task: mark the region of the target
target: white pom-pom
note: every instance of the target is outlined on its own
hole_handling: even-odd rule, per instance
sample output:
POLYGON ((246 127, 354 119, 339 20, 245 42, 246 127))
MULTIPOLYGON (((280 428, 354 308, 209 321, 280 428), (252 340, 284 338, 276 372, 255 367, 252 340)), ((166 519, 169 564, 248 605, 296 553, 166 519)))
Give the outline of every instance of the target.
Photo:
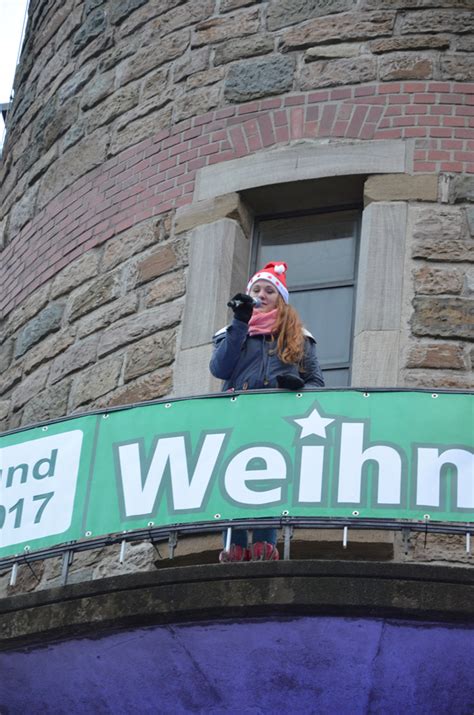
POLYGON ((285 272, 285 268, 284 265, 280 264, 279 265, 275 265, 274 270, 275 273, 280 274, 284 273, 285 272))

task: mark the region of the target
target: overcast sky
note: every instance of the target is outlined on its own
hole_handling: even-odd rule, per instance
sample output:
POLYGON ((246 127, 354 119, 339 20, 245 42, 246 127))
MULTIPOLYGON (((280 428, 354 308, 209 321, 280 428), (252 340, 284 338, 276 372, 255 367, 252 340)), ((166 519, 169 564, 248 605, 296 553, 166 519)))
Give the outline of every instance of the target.
MULTIPOLYGON (((28 0, 0 0, 0 103, 5 103, 9 101, 13 83, 16 63, 19 51, 23 23, 28 0)), ((3 134, 3 121, 0 117, 0 139, 3 134)))

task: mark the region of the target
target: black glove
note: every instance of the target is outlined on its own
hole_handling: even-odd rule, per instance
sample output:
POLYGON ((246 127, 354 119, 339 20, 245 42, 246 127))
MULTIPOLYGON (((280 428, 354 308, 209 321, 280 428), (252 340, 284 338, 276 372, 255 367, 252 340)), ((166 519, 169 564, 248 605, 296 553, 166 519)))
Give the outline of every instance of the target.
POLYGON ((248 323, 252 315, 255 304, 255 300, 248 295, 242 293, 238 293, 226 304, 233 310, 235 318, 245 323, 248 323))
POLYGON ((301 390, 304 386, 304 382, 302 378, 297 375, 290 373, 278 375, 276 378, 278 387, 281 388, 291 390, 301 390))

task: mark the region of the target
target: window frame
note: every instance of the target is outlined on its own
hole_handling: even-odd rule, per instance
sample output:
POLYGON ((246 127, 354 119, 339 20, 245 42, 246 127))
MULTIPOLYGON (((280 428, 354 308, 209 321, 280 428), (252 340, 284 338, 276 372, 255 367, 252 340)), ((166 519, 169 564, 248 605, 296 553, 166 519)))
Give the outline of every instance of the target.
POLYGON ((352 287, 354 292, 350 320, 350 334, 349 357, 348 361, 343 363, 331 363, 321 366, 323 373, 338 370, 347 370, 347 387, 351 387, 352 379, 352 370, 355 334, 355 325, 357 294, 357 284, 361 238, 361 231, 363 212, 364 208, 362 202, 355 202, 348 204, 341 204, 311 209, 291 210, 274 213, 264 213, 255 215, 252 228, 250 254, 250 266, 249 275, 253 275, 261 266, 257 266, 257 259, 261 235, 259 227, 262 221, 296 218, 310 216, 336 214, 348 211, 354 211, 358 213, 355 223, 355 243, 353 276, 352 280, 329 281, 325 283, 311 284, 298 285, 297 292, 303 292, 348 287, 352 287))

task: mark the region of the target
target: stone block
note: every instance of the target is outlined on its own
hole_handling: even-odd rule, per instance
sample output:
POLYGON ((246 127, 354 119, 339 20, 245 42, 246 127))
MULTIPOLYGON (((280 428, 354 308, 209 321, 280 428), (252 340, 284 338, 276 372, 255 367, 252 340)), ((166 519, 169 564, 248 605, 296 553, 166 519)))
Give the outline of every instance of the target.
POLYGON ((403 14, 400 18, 400 24, 398 30, 400 34, 416 34, 422 28, 429 28, 430 31, 435 33, 444 32, 452 34, 474 32, 474 17, 473 13, 468 11, 464 12, 454 8, 451 9, 439 9, 434 13, 432 9, 422 10, 410 11, 403 14))
POLYGON ((134 292, 123 297, 104 307, 98 309, 83 318, 78 320, 77 325, 78 338, 82 338, 99 330, 105 329, 111 325, 116 321, 133 313, 137 310, 138 304, 138 295, 134 292))
POLYGON ((241 225, 246 235, 250 236, 252 225, 252 217, 246 206, 242 201, 238 193, 234 192, 229 194, 194 203, 178 209, 175 218, 175 235, 192 229, 199 225, 208 224, 223 218, 230 218, 238 221, 241 225))
POLYGON ((112 121, 137 105, 139 94, 139 89, 138 82, 119 89, 110 96, 95 106, 93 112, 89 113, 87 120, 89 131, 93 131, 103 125, 108 124, 112 121))
POLYGON ((446 369, 458 369, 465 370, 467 366, 463 344, 453 343, 420 343, 410 347, 408 353, 406 360, 406 367, 411 368, 446 369))
POLYGON ((318 144, 303 141, 297 145, 264 151, 251 156, 203 167, 197 174, 194 199, 198 201, 245 189, 302 180, 336 176, 402 172, 406 172, 407 154, 403 142, 387 140, 367 141, 361 142, 334 141, 318 144))
POLYGON ((119 296, 121 289, 119 274, 106 274, 108 275, 98 277, 90 283, 82 290, 75 294, 71 300, 68 315, 71 322, 92 311, 104 304, 110 302, 119 296))
POLYGON ((24 374, 28 374, 41 363, 45 363, 51 360, 66 349, 74 342, 75 334, 75 329, 68 328, 64 330, 52 335, 44 340, 33 350, 28 353, 22 361, 24 374))
POLYGON ((6 371, 12 360, 13 356, 13 339, 9 338, 10 339, 0 340, 0 374, 2 374, 6 371))
POLYGON ((328 61, 315 61, 304 67, 301 73, 300 85, 300 89, 305 91, 318 88, 357 83, 369 82, 375 80, 377 70, 376 61, 373 57, 365 55, 353 58, 328 61))
POLYGON ((176 336, 176 330, 168 330, 150 336, 140 341, 127 350, 125 362, 124 379, 126 383, 136 378, 154 371, 161 367, 171 364, 175 358, 176 336))
POLYGON ((10 400, 0 400, 0 421, 2 421, 6 419, 9 413, 10 409, 10 400))
POLYGON ((86 124, 83 120, 79 120, 74 124, 69 131, 67 131, 63 138, 61 147, 63 152, 69 148, 73 146, 79 141, 85 137, 86 133, 86 124))
POLYGON ((456 389, 469 390, 474 387, 473 373, 459 372, 452 370, 433 370, 413 369, 404 371, 403 386, 408 387, 437 390, 441 388, 448 389, 456 389))
POLYGON ((194 26, 210 17, 214 13, 215 0, 189 0, 183 4, 181 4, 167 12, 160 15, 159 20, 159 25, 160 35, 165 37, 172 32, 183 27, 194 26))
POLYGON ((346 12, 336 15, 329 15, 325 17, 315 19, 299 27, 289 30, 283 34, 282 40, 283 48, 291 50, 337 41, 344 37, 344 41, 353 40, 364 40, 376 37, 392 34, 396 12, 366 12, 362 13, 346 12))
POLYGON ((449 197, 450 203, 469 202, 474 202, 474 176, 464 175, 457 175, 452 177, 451 178, 449 188, 449 197))
POLYGON ((119 86, 122 86, 141 77, 164 64, 182 55, 185 51, 189 44, 190 39, 190 35, 189 31, 185 29, 171 34, 163 39, 154 47, 145 46, 140 49, 131 57, 126 59, 117 67, 116 74, 116 81, 119 86))
POLYGON ((100 74, 96 74, 82 93, 80 99, 80 105, 82 110, 86 110, 92 108, 108 96, 114 91, 114 84, 115 80, 114 73, 110 71, 111 72, 101 72, 100 74))
POLYGON ((72 41, 72 55, 76 54, 84 48, 95 38, 101 35, 105 32, 107 25, 107 16, 103 8, 96 8, 87 15, 80 29, 75 34, 72 41))
POLYGON ((356 57, 362 52, 363 47, 362 43, 345 43, 343 42, 331 45, 323 45, 309 48, 305 53, 305 61, 310 62, 319 59, 330 59, 356 57))
POLYGON ((413 271, 415 289, 415 293, 420 294, 457 294, 461 293, 463 286, 463 270, 455 268, 441 268, 426 265, 413 271))
POLYGON ((466 210, 466 216, 468 224, 469 232, 471 236, 474 236, 474 207, 468 207, 466 210))
POLYGON ((162 109, 154 112, 142 118, 136 120, 125 125, 123 129, 114 132, 109 149, 109 154, 112 156, 149 137, 155 134, 161 129, 169 127, 171 120, 172 110, 167 106, 162 109))
POLYGON ((84 405, 113 390, 117 387, 122 368, 123 360, 123 355, 116 355, 108 359, 100 361, 91 367, 78 374, 74 379, 71 390, 69 401, 69 409, 74 410, 81 405, 84 405))
POLYGON ((93 337, 77 342, 55 359, 51 366, 49 381, 52 384, 62 379, 66 376, 91 364, 96 360, 97 350, 99 339, 98 335, 93 337))
POLYGON ((451 40, 448 35, 419 35, 411 35, 395 37, 391 37, 374 40, 369 43, 369 48, 372 53, 377 54, 382 54, 390 52, 397 52, 409 50, 436 49, 440 50, 450 48, 451 40))
POLYGON ((10 241, 14 238, 28 221, 32 219, 36 211, 36 201, 38 193, 39 185, 37 182, 34 186, 29 189, 23 194, 18 202, 14 204, 10 212, 9 233, 10 241))
POLYGON ((225 64, 229 62, 255 56, 267 54, 273 51, 275 42, 274 37, 260 33, 254 36, 250 36, 240 39, 236 39, 231 43, 221 43, 216 47, 214 57, 214 65, 218 65, 225 64))
POLYGON ((94 408, 98 409, 120 405, 133 404, 156 399, 169 395, 172 387, 172 372, 171 367, 166 366, 150 374, 140 377, 124 386, 120 387, 109 395, 107 395, 94 403, 94 408))
POLYGON ((351 385, 355 387, 394 387, 399 385, 399 369, 400 335, 398 330, 366 330, 357 333, 354 338, 351 385))
POLYGON ((470 294, 474 294, 474 268, 470 268, 468 269, 467 269, 465 274, 464 281, 465 292, 469 295, 470 294))
POLYGON ((174 119, 178 122, 193 116, 205 113, 217 106, 219 102, 221 92, 220 87, 212 87, 193 91, 195 92, 188 92, 176 100, 174 108, 174 119))
POLYGON ((48 386, 37 395, 27 402, 22 413, 21 424, 26 425, 41 421, 59 419, 67 414, 67 405, 70 387, 70 380, 65 380, 52 386, 48 386))
POLYGON ((30 320, 22 329, 18 335, 15 342, 15 357, 20 357, 25 353, 34 345, 51 333, 56 331, 60 328, 64 311, 64 302, 54 302, 49 304, 41 310, 39 314, 30 320))
POLYGON ((400 331, 402 297, 400 287, 404 269, 407 209, 405 203, 371 203, 364 212, 361 233, 361 243, 357 281, 358 289, 355 323, 355 335, 365 331, 400 331))
POLYGON ((211 375, 209 368, 209 364, 212 352, 212 344, 209 342, 208 344, 183 350, 178 353, 175 365, 173 381, 173 397, 180 397, 209 394, 221 392, 222 386, 222 382, 211 375))
POLYGON ((427 238, 418 240, 412 248, 412 257, 435 261, 445 261, 462 262, 467 261, 474 262, 474 246, 472 241, 467 241, 433 237, 432 239, 427 238))
POLYGON ((401 174, 388 174, 384 175, 370 176, 365 183, 364 188, 364 202, 368 204, 373 201, 437 201, 438 193, 438 177, 435 175, 427 175, 419 174, 415 175, 401 174))
POLYGON ((92 63, 83 67, 72 75, 69 80, 63 84, 58 93, 58 101, 61 103, 69 99, 78 93, 88 82, 97 69, 92 63))
POLYGON ((0 395, 4 395, 6 393, 16 384, 21 380, 22 376, 22 369, 20 365, 15 365, 10 367, 7 371, 0 375, 0 395))
POLYGON ((186 287, 185 280, 184 271, 175 271, 172 273, 161 277, 155 281, 145 285, 143 301, 146 308, 153 307, 168 302, 184 295, 186 287))
POLYGON ((104 331, 101 337, 98 353, 100 357, 112 352, 123 346, 139 340, 151 334, 167 328, 173 327, 179 323, 181 318, 183 307, 182 301, 173 301, 145 311, 131 317, 120 320, 104 331))
POLYGON ((204 70, 209 66, 210 52, 210 47, 203 47, 198 49, 188 51, 173 63, 173 79, 175 83, 180 81, 193 74, 204 70))
POLYGON ((458 297, 416 297, 413 301, 414 312, 411 321, 413 333, 419 336, 463 338, 474 340, 474 299, 458 297))
POLYGON ((239 62, 231 66, 224 87, 224 95, 228 101, 241 102, 270 95, 279 94, 292 89, 295 67, 293 58, 289 57, 276 56, 267 59, 239 62))
POLYGON ((237 223, 228 219, 224 219, 196 228, 190 236, 190 251, 186 305, 182 326, 181 349, 208 344, 213 334, 227 323, 228 314, 226 305, 229 298, 246 284, 249 253, 249 243, 237 223), (207 295, 212 296, 212 300, 202 301, 202 288, 205 284, 207 295))
POLYGON ((303 22, 310 19, 350 10, 354 8, 357 3, 353 0, 273 0, 269 4, 267 11, 267 24, 270 31, 286 28, 291 25, 303 22))
POLYGON ((157 555, 154 545, 149 542, 132 543, 127 544, 126 551, 126 557, 123 563, 120 563, 119 558, 120 546, 118 545, 100 558, 93 566, 92 575, 92 579, 97 579, 107 577, 120 576, 127 573, 134 573, 152 571, 156 569, 154 563, 157 557, 157 555))
POLYGON ((101 270, 107 271, 115 267, 132 256, 142 251, 159 240, 159 223, 156 219, 152 219, 133 226, 112 239, 106 242, 101 263, 101 270))
POLYGON ((415 80, 431 79, 433 76, 433 62, 431 57, 416 53, 405 53, 395 52, 379 58, 379 76, 382 81, 415 80))
POLYGON ((259 28, 259 9, 253 9, 230 16, 212 18, 197 25, 194 30, 192 44, 194 46, 199 46, 208 45, 223 41, 229 41, 230 39, 256 33, 259 28))
POLYGON ((254 0, 221 0, 220 7, 220 12, 223 13, 231 11, 236 9, 253 4, 254 0))
POLYGON ((56 298, 69 292, 78 286, 82 285, 88 280, 96 276, 98 272, 99 256, 99 252, 92 250, 84 254, 61 271, 54 279, 51 289, 51 294, 52 298, 56 298))
POLYGON ((43 208, 58 194, 77 179, 104 162, 106 157, 109 140, 109 135, 107 129, 101 129, 89 135, 79 142, 58 158, 43 177, 38 195, 38 209, 43 208))
POLYGON ((11 399, 12 403, 12 409, 16 411, 30 400, 42 390, 45 386, 49 371, 49 365, 46 365, 39 368, 21 381, 21 383, 13 390, 11 399))
POLYGON ((123 22, 130 14, 149 1, 147 0, 115 0, 110 9, 110 20, 112 24, 117 24, 123 22))
POLYGON ((177 267, 177 259, 176 254, 171 244, 166 244, 158 247, 153 253, 149 255, 137 264, 137 284, 140 285, 166 273, 177 267))
POLYGON ((217 83, 221 81, 225 75, 225 67, 217 67, 193 74, 186 81, 186 89, 187 91, 204 86, 217 83))

